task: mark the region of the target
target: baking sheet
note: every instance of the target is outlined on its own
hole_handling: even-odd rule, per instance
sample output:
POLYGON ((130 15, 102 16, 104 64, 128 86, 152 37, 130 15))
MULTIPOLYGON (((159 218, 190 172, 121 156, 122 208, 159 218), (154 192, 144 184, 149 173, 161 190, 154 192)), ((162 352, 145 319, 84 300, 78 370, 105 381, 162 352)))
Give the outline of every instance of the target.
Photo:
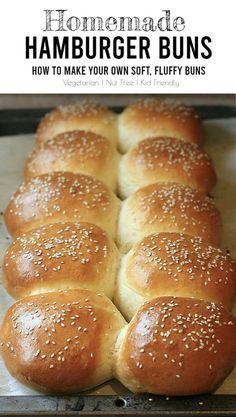
MULTIPOLYGON (((236 148, 236 119, 232 118, 204 122, 206 133, 205 149, 209 152, 213 159, 215 164, 218 177, 218 183, 212 194, 214 196, 215 202, 222 214, 224 229, 223 235, 222 248, 230 250, 232 257, 236 260, 236 148)), ((3 222, 2 214, 6 206, 11 195, 22 181, 22 170, 25 158, 32 149, 34 145, 34 140, 33 135, 18 135, 12 136, 0 137, 0 265, 5 251, 10 242, 10 240, 3 222)), ((0 358, 0 395, 34 395, 36 392, 24 386, 16 381, 9 375, 0 358)), ((121 395, 128 392, 123 386, 116 381, 111 381, 87 393, 95 395, 121 395)), ((236 368, 219 389, 216 394, 236 394, 236 368)), ((7 308, 14 302, 7 294, 1 283, 1 268, 0 271, 0 320, 1 322, 7 308)), ((234 311, 236 315, 236 305, 234 311)))

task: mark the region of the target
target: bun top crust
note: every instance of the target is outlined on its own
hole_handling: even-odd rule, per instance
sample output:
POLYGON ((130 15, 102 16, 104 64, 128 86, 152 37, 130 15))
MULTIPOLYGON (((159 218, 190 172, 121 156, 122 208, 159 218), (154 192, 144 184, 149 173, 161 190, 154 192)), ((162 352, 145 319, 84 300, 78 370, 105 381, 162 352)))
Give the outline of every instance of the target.
POLYGON ((70 288, 88 288, 95 291, 100 291, 111 297, 113 292, 115 272, 118 266, 119 254, 117 249, 114 243, 102 229, 90 223, 54 223, 28 232, 18 237, 10 246, 5 254, 3 266, 4 283, 8 291, 13 297, 18 299, 30 294, 70 288), (109 282, 108 279, 108 270, 109 272, 109 282))
POLYGON ((36 147, 28 158, 26 164, 26 176, 35 176, 45 172, 46 169, 53 170, 54 167, 60 167, 60 170, 66 171, 68 166, 71 172, 78 172, 78 168, 85 169, 86 165, 93 163, 98 173, 103 167, 104 161, 108 161, 115 152, 115 150, 109 140, 104 137, 91 132, 77 130, 73 131, 60 133, 40 146, 36 147), (38 172, 44 170, 44 172, 38 172))
POLYGON ((127 174, 132 176, 138 183, 138 180, 145 182, 155 182, 155 178, 166 178, 171 181, 177 179, 185 184, 197 189, 205 191, 209 191, 216 183, 216 177, 211 158, 199 148, 197 144, 184 142, 180 139, 168 137, 154 137, 140 141, 137 145, 130 149, 128 153, 124 158, 124 163, 127 170, 127 174))
POLYGON ((1 331, 1 349, 3 357, 12 373, 25 382, 29 382, 40 389, 52 392, 70 392, 83 390, 97 382, 98 375, 106 354, 110 357, 118 331, 125 325, 125 321, 113 304, 108 298, 85 290, 70 290, 27 297, 12 305, 6 314, 1 331), (107 353, 102 350, 107 347, 107 353))
POLYGON ((171 293, 177 295, 181 295, 204 299, 217 302, 222 302, 227 308, 231 308, 236 294, 236 264, 228 254, 224 254, 220 249, 212 246, 201 238, 177 233, 170 233, 155 233, 143 239, 134 246, 127 257, 126 266, 126 282, 128 286, 138 293, 145 297, 152 298, 159 295, 158 292, 166 295, 171 293))
POLYGON ((120 358, 118 364, 118 373, 120 366, 123 379, 137 392, 148 392, 169 395, 189 395, 212 391, 230 371, 236 362, 236 319, 222 307, 218 305, 194 299, 173 297, 161 297, 146 303, 137 313, 129 325, 124 342, 121 346, 120 358))
POLYGON ((148 98, 143 100, 142 99, 126 107, 122 113, 119 120, 119 128, 121 140, 120 144, 123 151, 125 151, 133 144, 143 139, 154 136, 166 136, 175 137, 190 142, 200 144, 203 138, 203 130, 201 121, 199 117, 193 109, 182 104, 177 101, 168 99, 166 100, 159 100, 148 98))
POLYGON ((111 140, 115 144, 117 141, 117 115, 105 106, 90 102, 83 101, 81 102, 60 106, 45 115, 37 128, 36 137, 36 143, 42 143, 52 138, 59 133, 67 131, 71 131, 79 129, 93 132, 104 136, 111 140))
POLYGON ((31 178, 46 173, 57 171, 68 171, 78 173, 89 174, 101 180, 113 189, 116 187, 116 181, 119 155, 109 139, 91 132, 82 131, 76 130, 77 131, 65 132, 57 135, 53 138, 42 144, 37 146, 29 156, 25 165, 25 178, 31 178))
POLYGON ((201 192, 194 190, 187 186, 174 183, 156 183, 144 187, 138 190, 129 197, 124 203, 122 211, 123 221, 126 215, 126 222, 131 225, 132 219, 135 219, 135 227, 139 228, 141 234, 144 233, 147 235, 156 231, 164 232, 168 231, 181 233, 185 233, 195 236, 200 236, 209 242, 218 245, 221 233, 221 219, 219 211, 215 206, 213 200, 201 192))
POLYGON ((118 214, 119 200, 108 188, 105 184, 91 176, 66 172, 53 172, 55 173, 41 175, 23 183, 12 197, 5 211, 5 221, 10 233, 14 236, 45 224, 63 221, 87 221, 96 224, 104 229, 113 236, 115 232, 116 220, 116 215, 118 214))

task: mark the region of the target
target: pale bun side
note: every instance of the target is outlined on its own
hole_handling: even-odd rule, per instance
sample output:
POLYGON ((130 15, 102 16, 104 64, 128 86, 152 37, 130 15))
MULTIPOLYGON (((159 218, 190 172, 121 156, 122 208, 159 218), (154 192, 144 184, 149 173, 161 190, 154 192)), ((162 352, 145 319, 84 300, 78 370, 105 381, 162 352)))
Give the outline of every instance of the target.
POLYGON ((44 116, 39 125, 36 132, 36 143, 42 143, 52 138, 60 133, 76 130, 83 130, 90 131, 108 138, 115 146, 118 140, 117 116, 114 112, 105 106, 100 105, 96 103, 83 101, 79 102, 60 106, 50 112, 44 116))
POLYGON ((114 305, 107 297, 85 290, 68 290, 70 291, 54 292, 27 297, 19 301, 10 307, 6 315, 1 328, 0 341, 2 357, 9 372, 15 378, 28 386, 44 392, 61 394, 65 393, 76 393, 96 386, 112 378, 113 370, 115 343, 120 330, 127 324, 114 305))
POLYGON ((221 238, 221 216, 212 199, 208 197, 203 193, 184 185, 173 183, 155 183, 139 189, 123 202, 119 218, 118 235, 118 244, 122 252, 126 253, 133 245, 144 237, 156 232, 170 232, 185 233, 194 236, 199 236, 214 245, 218 246, 221 238))
POLYGON ((116 284, 115 294, 114 299, 117 306, 124 316, 129 320, 131 319, 137 310, 144 302, 152 299, 158 297, 170 295, 184 297, 189 297, 222 304, 227 309, 232 309, 236 294, 236 265, 232 258, 227 254, 223 253, 220 249, 213 246, 199 237, 195 237, 178 233, 171 233, 167 232, 152 234, 138 242, 123 259, 116 284))
POLYGON ((147 301, 147 297, 140 292, 136 291, 129 285, 127 276, 126 271, 126 267, 128 259, 128 254, 122 256, 120 265, 115 285, 114 298, 114 303, 118 309, 128 322, 130 321, 136 312, 140 307, 142 305, 147 301))
POLYGON ((220 305, 195 299, 176 297, 169 296, 153 299, 142 306, 138 311, 126 329, 123 330, 117 344, 117 358, 115 372, 116 378, 131 391, 137 393, 151 393, 161 395, 174 396, 197 395, 215 391, 232 370, 236 363, 236 318, 220 305))
POLYGON ((61 133, 36 147, 32 152, 27 159, 24 170, 26 179, 28 179, 43 174, 58 171, 66 171, 91 175, 102 181, 114 191, 116 190, 119 155, 116 149, 109 139, 94 133, 90 132, 76 130, 74 131, 61 133))
POLYGON ((175 137, 183 140, 189 142, 200 144, 203 138, 203 132, 202 123, 199 117, 193 109, 174 100, 157 100, 152 98, 148 98, 143 100, 142 99, 126 107, 119 117, 118 125, 119 131, 119 146, 122 152, 126 152, 131 146, 144 139, 155 136, 166 136, 175 137))
POLYGON ((83 223, 74 223, 67 222, 48 224, 40 228, 29 231, 21 235, 14 240, 7 250, 3 262, 3 280, 5 287, 12 297, 19 299, 29 295, 52 291, 83 288, 102 293, 112 299, 113 295, 115 282, 120 257, 119 252, 115 244, 108 234, 94 224, 82 222, 83 223))
POLYGON ((190 187, 207 193, 212 189, 216 182, 216 176, 211 158, 194 143, 185 142, 179 139, 168 137, 153 137, 141 141, 136 145, 130 148, 127 154, 123 155, 120 162, 119 177, 119 194, 122 198, 126 198, 140 187, 157 182, 174 182, 190 186, 190 187))
POLYGON ((66 172, 53 172, 55 173, 41 175, 23 183, 13 195, 5 211, 5 222, 9 231, 13 237, 43 225, 65 221, 79 222, 84 221, 93 223, 106 231, 110 236, 115 238, 120 201, 110 189, 105 184, 91 176, 66 172))

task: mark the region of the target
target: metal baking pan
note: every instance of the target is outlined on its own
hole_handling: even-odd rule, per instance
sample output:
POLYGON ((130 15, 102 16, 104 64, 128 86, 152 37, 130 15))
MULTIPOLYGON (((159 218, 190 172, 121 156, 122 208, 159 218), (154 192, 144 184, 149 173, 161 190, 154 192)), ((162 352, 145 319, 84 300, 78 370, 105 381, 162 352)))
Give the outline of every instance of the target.
MULTIPOLYGON (((110 382, 87 393, 74 396, 59 396, 37 395, 31 391, 25 393, 20 391, 20 395, 11 389, 0 396, 0 416, 17 416, 21 415, 34 416, 74 416, 78 415, 85 416, 99 415, 110 416, 171 416, 175 417, 188 416, 232 416, 236 416, 236 370, 233 374, 217 392, 217 395, 205 395, 193 397, 172 398, 150 395, 137 395, 131 394, 117 383, 110 382)), ((212 138, 205 145, 206 149, 212 156, 215 161, 220 183, 214 194, 215 201, 222 212, 227 236, 223 242, 224 249, 229 248, 233 256, 236 257, 236 245, 235 241, 236 229, 236 202, 235 189, 236 167, 236 109, 232 107, 220 106, 196 106, 196 110, 205 121, 206 134, 212 138), (228 174, 231 179, 230 184, 225 184, 224 179, 228 174)), ((42 116, 50 109, 23 109, 19 110, 0 110, 0 157, 2 156, 0 171, 0 188, 5 184, 1 193, 0 211, 3 210, 6 199, 17 186, 16 181, 20 182, 21 178, 20 173, 21 165, 25 156, 33 146, 32 135, 26 135, 34 132, 37 124, 42 116), (18 159, 20 163, 18 167, 17 163, 18 159), (8 172, 5 167, 9 167, 8 172)), ((0 246, 2 252, 8 244, 10 239, 2 228, 0 234, 5 236, 5 246, 0 246)), ((118 113, 121 108, 114 108, 118 113)), ((2 221, 0 212, 0 228, 2 221)))

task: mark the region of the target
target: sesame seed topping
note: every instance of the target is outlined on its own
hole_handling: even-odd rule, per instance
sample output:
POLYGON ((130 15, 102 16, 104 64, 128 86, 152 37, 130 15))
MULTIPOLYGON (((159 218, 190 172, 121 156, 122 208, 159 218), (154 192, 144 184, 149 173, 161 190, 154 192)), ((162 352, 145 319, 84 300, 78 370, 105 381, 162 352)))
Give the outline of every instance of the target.
POLYGON ((213 167, 211 159, 205 152, 201 151, 198 145, 193 143, 183 141, 183 140, 170 137, 158 137, 160 136, 146 139, 140 142, 130 150, 125 159, 125 165, 128 169, 130 163, 135 166, 135 170, 133 174, 138 178, 150 172, 159 172, 160 170, 165 173, 172 172, 172 168, 180 167, 185 175, 182 179, 182 182, 193 180, 198 183, 201 171, 198 171, 198 177, 195 173, 196 168, 204 168, 202 182, 205 181, 206 173, 207 172, 214 175, 213 167))
POLYGON ((39 348, 36 353, 33 355, 36 357, 40 354, 41 350, 39 348))
POLYGON ((51 223, 58 218, 59 213, 61 221, 73 218, 74 221, 79 221, 86 215, 88 219, 95 209, 101 216, 106 214, 111 205, 112 195, 110 191, 102 182, 91 176, 80 174, 74 174, 70 172, 53 172, 55 173, 41 175, 23 183, 12 197, 7 210, 15 217, 21 216, 22 212, 30 214, 28 219, 25 213, 23 222, 27 222, 30 218, 31 224, 38 223, 38 219, 43 217, 45 223, 51 223))
POLYGON ((94 133, 87 131, 77 130, 60 133, 35 148, 27 160, 26 168, 28 173, 32 176, 36 176, 45 173, 49 173, 55 171, 55 163, 60 157, 60 165, 62 170, 67 171, 71 171, 71 166, 75 165, 77 170, 85 173, 87 164, 95 164, 95 168, 97 167, 97 163, 101 161, 101 157, 105 165, 113 156, 113 148, 110 140, 94 133), (41 162, 47 157, 47 165, 41 162))
MULTIPOLYGON (((92 262, 97 265, 96 270, 99 276, 101 270, 107 269, 106 265, 109 260, 110 253, 114 251, 109 238, 105 232, 97 226, 89 223, 75 223, 68 222, 64 223, 56 223, 47 225, 26 233, 18 237, 14 243, 10 246, 8 256, 14 264, 14 270, 18 276, 18 280, 24 280, 24 285, 31 285, 32 281, 39 281, 40 287, 45 280, 47 286, 54 285, 58 285, 62 288, 68 286, 67 280, 63 279, 69 268, 70 273, 75 272, 76 280, 84 282, 85 277, 90 281, 90 273, 86 266, 92 262), (26 254, 29 259, 26 265, 27 269, 27 274, 21 274, 18 271, 18 260, 24 258, 26 254), (48 267, 40 271, 39 277, 37 274, 42 264, 48 267), (11 259, 14 253, 17 253, 16 261, 11 259), (76 256, 76 264, 72 263, 76 256), (38 249, 40 245, 41 250, 39 255, 38 249), (86 254, 86 263, 84 260, 86 254)), ((61 317, 57 319, 63 322, 63 316, 68 310, 63 309, 61 317)), ((71 325, 79 317, 76 314, 71 325)), ((48 335, 55 332, 54 327, 48 335)), ((46 305, 46 312, 50 308, 46 305)), ((48 333, 48 328, 44 330, 48 333)))
POLYGON ((117 327, 117 312, 103 295, 101 297, 86 290, 62 290, 27 297, 25 302, 25 299, 20 300, 11 307, 12 311, 10 316, 11 324, 9 328, 10 332, 14 332, 14 346, 11 342, 10 333, 4 342, 4 346, 12 352, 16 351, 17 355, 12 356, 13 360, 23 354, 23 350, 18 348, 19 344, 21 345, 23 339, 28 352, 36 359, 39 366, 41 361, 43 366, 51 369, 64 366, 66 370, 71 367, 71 363, 82 361, 81 363, 84 370, 87 366, 89 373, 94 368, 89 365, 96 361, 96 353, 99 346, 99 342, 94 345, 94 340, 101 331, 105 339, 113 330, 120 328, 120 323, 117 327), (78 326, 70 326, 72 316, 75 320, 80 326, 82 330, 78 330, 78 326), (31 300, 30 307, 27 303, 27 299, 31 300), (93 320, 94 318, 99 319, 98 323, 93 320), (101 321, 99 317, 106 318, 101 321), (60 324, 64 325, 63 329, 60 324))
MULTIPOLYGON (((144 99, 139 99, 134 103, 130 105, 125 109, 124 114, 136 114, 137 110, 142 112, 142 123, 148 124, 158 122, 160 126, 160 113, 167 119, 177 119, 180 123, 184 123, 187 119, 192 118, 199 118, 193 109, 184 105, 178 101, 171 99, 159 100, 151 98, 146 98, 144 99)), ((137 118, 135 118, 136 124, 137 122, 137 118)))
MULTIPOLYGON (((221 354, 221 345, 224 341, 225 335, 230 341, 231 325, 228 324, 230 320, 231 314, 219 304, 202 301, 197 301, 192 298, 182 298, 167 296, 150 300, 145 303, 134 318, 126 340, 124 348, 129 359, 129 366, 140 372, 140 379, 142 374, 140 364, 149 364, 149 372, 155 374, 155 372, 161 373, 164 366, 168 365, 170 374, 174 375, 177 379, 183 377, 192 363, 196 364, 204 358, 205 370, 206 375, 211 372, 215 363, 218 363, 216 354, 221 354), (181 328, 182 332, 178 332, 181 328)), ((232 319, 233 325, 236 326, 236 321, 232 319)))

